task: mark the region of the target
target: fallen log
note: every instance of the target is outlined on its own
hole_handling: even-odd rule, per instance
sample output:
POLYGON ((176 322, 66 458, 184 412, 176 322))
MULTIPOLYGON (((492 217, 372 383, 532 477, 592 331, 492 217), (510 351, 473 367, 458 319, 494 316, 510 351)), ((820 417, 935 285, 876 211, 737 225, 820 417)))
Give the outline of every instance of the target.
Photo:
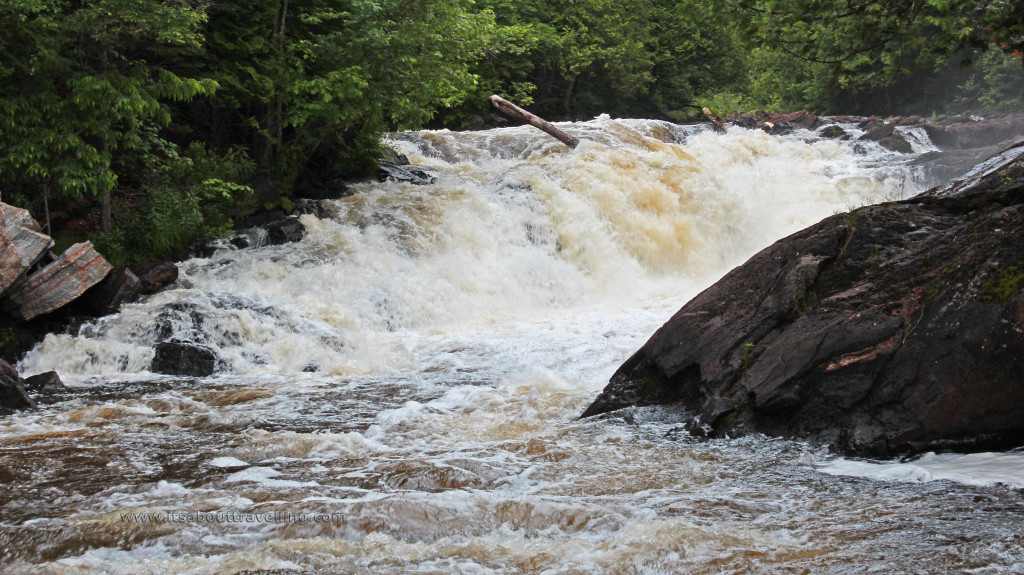
POLYGON ((562 142, 571 148, 575 148, 579 143, 579 139, 566 133, 547 121, 519 107, 496 95, 491 95, 490 100, 495 108, 510 118, 525 122, 541 130, 562 142))
POLYGON ((0 298, 18 282, 24 279, 27 271, 44 257, 53 243, 49 237, 43 234, 34 220, 26 210, 0 203, 0 298))
POLYGON ((715 130, 721 133, 726 133, 727 129, 724 124, 707 106, 702 108, 702 111, 706 117, 710 120, 715 130))
POLYGON ((64 306, 77 298, 88 289, 103 280, 112 270, 112 266, 95 250, 90 242, 83 242, 72 246, 53 262, 29 276, 12 290, 5 303, 13 316, 26 321, 64 306))

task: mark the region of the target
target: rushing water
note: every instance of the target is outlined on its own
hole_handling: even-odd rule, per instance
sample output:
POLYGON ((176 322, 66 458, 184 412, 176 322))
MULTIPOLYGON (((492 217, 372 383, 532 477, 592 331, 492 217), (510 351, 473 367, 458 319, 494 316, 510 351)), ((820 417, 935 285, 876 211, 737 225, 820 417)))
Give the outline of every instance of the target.
POLYGON ((839 211, 917 193, 927 180, 906 166, 931 145, 923 134, 912 134, 916 154, 898 155, 868 144, 819 140, 808 131, 781 138, 734 127, 726 136, 660 122, 598 120, 565 126, 584 140, 573 152, 526 127, 472 133, 426 132, 396 135, 392 144, 439 175, 433 186, 361 183, 355 195, 325 205, 330 217, 302 216, 308 237, 298 244, 219 253, 182 263, 180 286, 131 305, 72 336, 50 336, 18 365, 27 374, 56 368, 70 385, 51 405, 0 420, 0 567, 11 573, 823 573, 1024 573, 1024 455, 1014 453, 967 456, 932 455, 915 462, 870 463, 838 459, 823 449, 763 437, 697 442, 680 429, 681 414, 662 408, 634 409, 587 421, 576 419, 618 366, 686 300, 769 243, 839 211), (149 374, 155 342, 172 336, 212 347, 223 360, 222 374, 196 380, 149 374))

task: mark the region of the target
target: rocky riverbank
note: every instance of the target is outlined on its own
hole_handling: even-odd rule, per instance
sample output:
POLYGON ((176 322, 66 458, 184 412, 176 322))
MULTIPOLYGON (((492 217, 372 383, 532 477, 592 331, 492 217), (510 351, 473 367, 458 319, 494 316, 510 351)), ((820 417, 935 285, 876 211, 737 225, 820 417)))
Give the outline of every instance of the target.
POLYGON ((692 433, 717 437, 757 433, 812 440, 849 454, 889 455, 941 448, 974 449, 1013 447, 1024 442, 1024 141, 973 169, 966 177, 906 201, 875 205, 831 217, 760 252, 685 305, 613 375, 608 386, 583 415, 592 416, 634 405, 677 404, 692 412, 692 433))

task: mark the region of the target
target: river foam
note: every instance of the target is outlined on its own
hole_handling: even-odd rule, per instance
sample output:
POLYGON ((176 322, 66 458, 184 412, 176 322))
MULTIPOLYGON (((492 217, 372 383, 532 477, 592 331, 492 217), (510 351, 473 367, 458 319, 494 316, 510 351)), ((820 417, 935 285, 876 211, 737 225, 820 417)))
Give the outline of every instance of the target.
MULTIPOLYGON (((634 408, 588 420, 576 419, 612 374, 681 304, 757 250, 828 215, 919 190, 911 159, 870 144, 823 140, 804 130, 782 138, 734 127, 726 136, 663 122, 603 118, 563 126, 585 140, 572 151, 526 127, 463 133, 429 131, 394 135, 390 143, 438 175, 432 186, 368 182, 355 185, 355 195, 325 204, 326 217, 302 216, 307 237, 296 244, 219 252, 182 263, 178 287, 132 304, 73 335, 50 336, 18 366, 24 374, 57 369, 72 388, 56 403, 0 420, 0 564, 9 573, 576 573, 830 573, 952 571, 989 573, 1021 571, 1021 491, 987 483, 991 466, 1015 461, 997 453, 964 483, 880 481, 848 476, 862 467, 805 444, 758 437, 698 442, 682 431, 686 415, 667 408, 634 408), (149 373, 154 345, 169 337, 209 346, 223 359, 224 371, 208 378, 180 378, 149 373)), ((936 457, 909 463, 938 478, 964 462, 936 457)))

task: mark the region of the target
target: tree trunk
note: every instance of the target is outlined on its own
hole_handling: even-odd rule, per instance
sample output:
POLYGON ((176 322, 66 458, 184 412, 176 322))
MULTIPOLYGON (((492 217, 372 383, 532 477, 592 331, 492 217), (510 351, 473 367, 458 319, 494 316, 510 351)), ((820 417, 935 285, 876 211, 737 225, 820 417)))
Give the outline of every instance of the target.
POLYGON ((579 139, 564 132, 550 123, 496 95, 492 95, 490 99, 493 105, 502 113, 514 119, 526 122, 538 128, 567 145, 571 148, 575 148, 579 143, 579 139))
POLYGON ((571 97, 574 87, 576 80, 575 74, 570 80, 568 85, 564 93, 562 105, 564 110, 568 117, 571 117, 571 108, 570 110, 571 97))
MULTIPOLYGON (((112 227, 111 222, 111 188, 105 185, 102 192, 101 217, 101 231, 104 233, 109 233, 112 227)), ((104 158, 108 158, 108 147, 105 141, 103 147, 102 154, 104 158)))

